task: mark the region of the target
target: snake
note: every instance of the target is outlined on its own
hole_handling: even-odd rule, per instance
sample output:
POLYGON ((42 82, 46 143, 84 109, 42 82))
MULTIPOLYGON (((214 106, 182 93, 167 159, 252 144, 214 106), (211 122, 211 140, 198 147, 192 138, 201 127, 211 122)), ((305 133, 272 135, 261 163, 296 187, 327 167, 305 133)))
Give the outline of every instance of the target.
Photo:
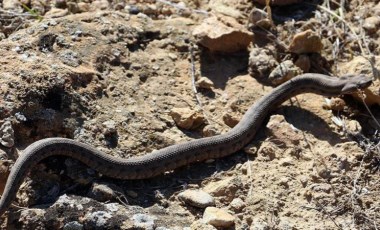
POLYGON ((262 97, 246 111, 239 123, 228 131, 219 135, 195 139, 163 148, 141 156, 137 156, 125 159, 116 157, 106 154, 87 144, 70 139, 57 137, 38 140, 24 149, 12 167, 5 186, 0 202, 0 216, 6 212, 14 199, 21 184, 32 168, 45 158, 58 155, 70 157, 78 160, 105 176, 118 179, 139 179, 150 178, 188 164, 214 158, 220 158, 238 151, 250 143, 270 112, 285 101, 301 93, 313 93, 326 96, 335 96, 352 93, 358 90, 367 88, 372 82, 371 78, 365 75, 356 75, 337 77, 314 73, 308 73, 293 78, 275 88, 268 94, 262 97))

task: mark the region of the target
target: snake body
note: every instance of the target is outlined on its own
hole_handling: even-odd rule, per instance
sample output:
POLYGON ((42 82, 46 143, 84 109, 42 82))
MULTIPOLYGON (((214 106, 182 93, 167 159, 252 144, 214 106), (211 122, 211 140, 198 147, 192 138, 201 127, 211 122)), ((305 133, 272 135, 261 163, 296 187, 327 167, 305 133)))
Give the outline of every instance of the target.
POLYGON ((267 116, 270 111, 283 102, 293 96, 300 93, 310 92, 327 96, 336 96, 341 94, 350 93, 358 89, 362 89, 367 87, 371 84, 372 80, 364 75, 360 75, 349 77, 336 78, 319 74, 306 74, 296 77, 290 80, 276 88, 269 94, 263 97, 247 111, 241 120, 236 126, 226 133, 220 135, 193 140, 164 148, 146 155, 126 159, 122 159, 110 156, 89 145, 65 138, 49 138, 36 141, 26 148, 17 160, 12 168, 0 201, 0 215, 4 213, 9 207, 17 192, 22 182, 31 168, 47 157, 57 155, 61 155, 75 158, 106 176, 121 179, 136 179, 149 178, 165 172, 193 162, 206 160, 206 159, 223 157, 231 154, 241 149, 251 141, 267 116))

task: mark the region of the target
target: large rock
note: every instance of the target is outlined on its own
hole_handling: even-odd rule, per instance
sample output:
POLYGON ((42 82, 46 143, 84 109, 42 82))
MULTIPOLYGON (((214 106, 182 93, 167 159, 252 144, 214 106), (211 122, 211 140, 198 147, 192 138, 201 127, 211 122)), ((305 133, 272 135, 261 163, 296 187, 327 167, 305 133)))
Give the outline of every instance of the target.
POLYGON ((249 31, 242 25, 237 22, 234 18, 225 16, 219 17, 210 17, 204 20, 202 24, 197 27, 193 30, 193 35, 202 46, 207 47, 210 51, 215 52, 222 52, 227 53, 234 52, 247 49, 248 45, 253 41, 253 33, 249 31))

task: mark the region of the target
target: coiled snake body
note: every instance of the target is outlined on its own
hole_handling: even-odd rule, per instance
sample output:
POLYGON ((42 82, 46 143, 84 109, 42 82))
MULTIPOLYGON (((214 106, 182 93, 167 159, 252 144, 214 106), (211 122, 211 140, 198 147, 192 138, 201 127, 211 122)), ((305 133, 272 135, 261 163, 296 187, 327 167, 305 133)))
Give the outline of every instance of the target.
POLYGON ((18 189, 30 169, 43 159, 55 155, 62 155, 74 158, 84 163, 106 176, 121 179, 139 179, 152 177, 165 172, 193 162, 206 160, 212 158, 219 158, 233 153, 242 148, 251 141, 270 111, 286 100, 295 95, 301 93, 310 92, 327 96, 336 96, 342 94, 351 93, 356 90, 368 87, 372 81, 369 77, 362 75, 348 77, 336 78, 318 74, 304 74, 290 80, 276 88, 269 94, 263 97, 247 111, 239 123, 228 132, 220 135, 198 139, 170 146, 146 155, 127 159, 122 159, 110 156, 88 145, 70 139, 62 138, 49 138, 36 141, 26 148, 17 160, 12 168, 0 201, 0 215, 6 211, 15 197, 18 189))

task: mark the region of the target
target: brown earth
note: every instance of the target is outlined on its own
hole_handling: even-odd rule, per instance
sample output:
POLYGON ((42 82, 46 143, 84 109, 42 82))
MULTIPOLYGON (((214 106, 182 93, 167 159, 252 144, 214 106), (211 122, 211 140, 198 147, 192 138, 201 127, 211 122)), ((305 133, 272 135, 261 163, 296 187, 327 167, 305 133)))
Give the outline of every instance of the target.
MULTIPOLYGON (((39 10, 43 19, 15 14, 23 7, 3 0, 0 13, 1 29, 0 54, 0 125, 10 123, 14 134, 14 145, 4 139, 0 149, 2 162, 0 184, 4 184, 6 171, 25 147, 37 140, 47 137, 66 137, 90 144, 110 155, 125 158, 146 154, 172 144, 226 132, 237 123, 249 106, 273 89, 267 78, 276 66, 286 60, 292 60, 296 64, 306 59, 306 71, 341 75, 349 73, 379 74, 379 31, 371 27, 379 28, 380 4, 373 1, 352 1, 340 7, 331 1, 321 2, 316 14, 308 13, 291 21, 296 9, 308 10, 307 5, 284 6, 302 8, 272 8, 274 21, 249 22, 249 12, 258 5, 249 1, 107 1, 48 1, 40 5, 34 0, 24 2, 31 8, 39 10), (309 29, 316 33, 318 50, 308 53, 288 50, 294 36, 309 29), (200 27, 206 19, 212 25, 224 24, 226 28, 213 27, 219 34, 208 33, 200 27), (216 50, 210 51, 202 41, 208 34, 216 50), (373 66, 355 58, 361 55, 374 62, 373 66), (342 21, 332 15, 343 10, 342 21), (197 94, 193 88, 193 73, 197 84, 197 94), (184 116, 183 120, 175 118, 174 113, 184 116), (8 18, 12 18, 17 25, 9 24, 8 18), (193 30, 203 31, 194 37, 193 30), (252 36, 252 41, 248 48, 246 43, 252 36), (190 69, 194 65, 195 73, 190 69)), ((210 225, 201 222, 205 208, 197 208, 181 202, 177 195, 185 189, 200 189, 215 197, 215 206, 229 212, 234 218, 233 225, 222 229, 375 229, 380 223, 378 195, 380 191, 378 119, 379 89, 377 79, 368 94, 374 119, 358 97, 346 96, 330 101, 321 96, 305 94, 292 98, 273 112, 268 121, 248 147, 226 158, 193 164, 155 178, 138 181, 123 181, 102 177, 77 161, 60 157, 46 159, 33 170, 20 189, 17 199, 18 206, 34 208, 13 207, 1 220, 1 228, 6 229, 152 229, 216 229, 210 225)))

